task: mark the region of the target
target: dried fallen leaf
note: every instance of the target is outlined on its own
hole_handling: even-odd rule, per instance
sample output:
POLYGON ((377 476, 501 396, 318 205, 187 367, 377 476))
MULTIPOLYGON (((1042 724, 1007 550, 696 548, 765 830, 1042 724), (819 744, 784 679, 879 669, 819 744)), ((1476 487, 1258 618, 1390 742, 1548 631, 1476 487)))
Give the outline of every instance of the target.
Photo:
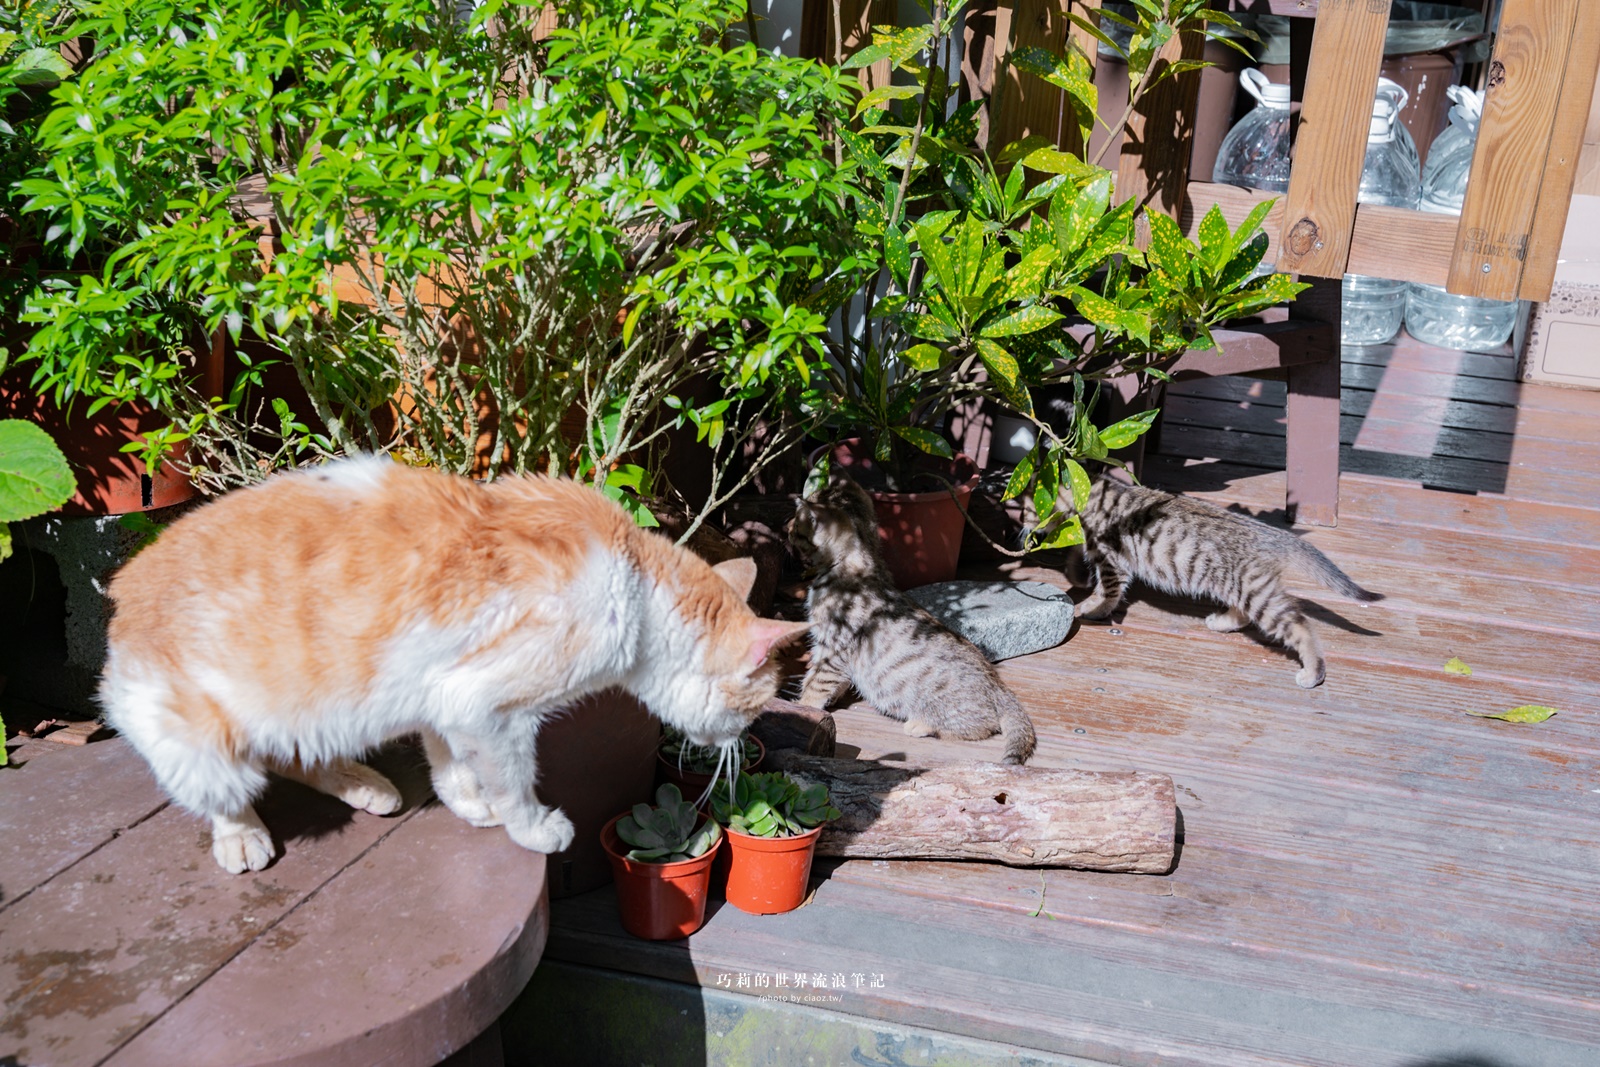
POLYGON ((1497 713, 1482 713, 1476 712, 1468 713, 1478 717, 1492 718, 1519 723, 1538 723, 1546 720, 1557 713, 1556 709, 1547 706, 1535 705, 1523 705, 1497 713))
POLYGON ((1473 672, 1471 667, 1459 658, 1452 658, 1445 663, 1443 668, 1446 673, 1464 676, 1471 676, 1473 672))

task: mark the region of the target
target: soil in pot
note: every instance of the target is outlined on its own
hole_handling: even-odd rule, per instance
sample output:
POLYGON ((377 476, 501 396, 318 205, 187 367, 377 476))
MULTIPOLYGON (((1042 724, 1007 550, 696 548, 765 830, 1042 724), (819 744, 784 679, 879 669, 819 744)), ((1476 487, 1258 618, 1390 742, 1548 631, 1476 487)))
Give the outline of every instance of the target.
POLYGON ((931 456, 922 457, 920 470, 913 476, 913 491, 890 492, 870 453, 864 450, 859 440, 852 439, 833 446, 833 463, 853 476, 872 496, 883 544, 884 558, 896 585, 902 589, 952 579, 956 575, 965 523, 963 512, 979 479, 976 466, 968 456, 958 454, 950 461, 931 456))
POLYGON ((722 846, 722 841, 701 856, 673 863, 638 862, 627 858, 629 848, 616 834, 616 824, 628 813, 624 812, 611 819, 601 830, 600 842, 611 864, 622 926, 631 934, 648 940, 672 940, 687 937, 703 926, 713 862, 722 846))
MULTIPOLYGON (((708 772, 703 772, 685 767, 681 770, 676 759, 658 748, 657 752, 658 768, 657 778, 659 783, 672 783, 677 785, 682 795, 692 801, 696 801, 707 793, 712 783, 712 775, 708 772)), ((765 758, 765 748, 758 738, 747 737, 755 749, 755 758, 748 758, 741 768, 741 773, 753 773, 759 770, 765 758)))
POLYGON ((819 826, 802 835, 787 837, 755 837, 725 828, 727 863, 725 897, 728 902, 743 911, 754 914, 775 914, 794 910, 805 900, 817 840, 823 828, 819 826))

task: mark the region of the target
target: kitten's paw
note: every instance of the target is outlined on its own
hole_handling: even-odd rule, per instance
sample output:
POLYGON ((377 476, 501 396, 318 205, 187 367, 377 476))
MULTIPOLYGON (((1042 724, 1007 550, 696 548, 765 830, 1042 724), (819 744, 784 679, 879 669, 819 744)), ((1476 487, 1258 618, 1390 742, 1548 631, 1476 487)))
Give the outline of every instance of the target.
POLYGON ((1308 689, 1314 688, 1322 684, 1325 678, 1325 671, 1321 664, 1313 666, 1307 666, 1300 669, 1296 675, 1296 682, 1300 687, 1308 689))
POLYGON ((1074 614, 1078 618, 1090 621, 1102 621, 1110 617, 1115 610, 1116 605, 1104 601, 1097 603, 1085 601, 1075 605, 1074 614))
POLYGON ((1213 613, 1206 618, 1205 625, 1211 630, 1221 633, 1230 633, 1243 629, 1249 622, 1240 617, 1230 610, 1213 613))
POLYGON ((276 853, 270 834, 263 828, 244 826, 225 833, 214 832, 212 848, 213 855, 219 865, 232 874, 263 870, 269 865, 276 853))
POLYGON ((903 725, 904 733, 914 737, 924 737, 937 736, 938 731, 927 723, 917 720, 908 720, 903 725))
POLYGON ((570 819, 560 809, 546 809, 541 813, 533 815, 528 819, 517 823, 507 822, 507 831, 516 843, 531 851, 549 854, 565 851, 571 845, 575 835, 575 829, 570 819))

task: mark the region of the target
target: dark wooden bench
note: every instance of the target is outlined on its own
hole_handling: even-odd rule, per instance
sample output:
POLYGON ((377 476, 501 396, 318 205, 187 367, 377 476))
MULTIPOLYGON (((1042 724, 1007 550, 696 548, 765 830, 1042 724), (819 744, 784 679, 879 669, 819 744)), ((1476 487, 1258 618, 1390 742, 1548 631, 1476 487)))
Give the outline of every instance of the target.
POLYGON ((208 825, 166 802, 146 767, 124 741, 113 739, 77 748, 31 740, 16 754, 23 765, 0 769, 0 1062, 35 1067, 283 1064, 490 1067, 501 1062, 497 1019, 529 979, 546 943, 548 921, 545 858, 517 847, 502 831, 473 829, 431 799, 420 752, 388 749, 376 763, 399 784, 407 804, 399 815, 379 819, 289 782, 274 782, 259 810, 285 851, 269 869, 249 876, 229 876, 211 859, 208 825))

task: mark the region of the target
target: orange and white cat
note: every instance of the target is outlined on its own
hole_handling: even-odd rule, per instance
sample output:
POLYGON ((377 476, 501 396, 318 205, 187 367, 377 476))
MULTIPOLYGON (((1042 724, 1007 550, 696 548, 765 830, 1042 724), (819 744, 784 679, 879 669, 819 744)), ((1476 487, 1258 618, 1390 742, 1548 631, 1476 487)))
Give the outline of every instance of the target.
POLYGON ((252 807, 271 769, 378 815, 396 811, 401 798, 389 780, 355 759, 389 738, 420 731, 438 798, 477 827, 503 825, 518 845, 547 854, 571 845, 572 822, 536 798, 536 736, 542 721, 596 690, 619 686, 700 745, 730 743, 776 692, 780 679, 771 651, 806 625, 760 619, 743 602, 756 571, 749 559, 712 567, 659 535, 638 528, 621 509, 588 487, 538 476, 482 484, 363 456, 280 477, 224 496, 175 522, 122 569, 110 586, 115 609, 100 696, 109 720, 146 759, 174 801, 213 822, 213 855, 231 873, 263 869, 275 855, 272 838, 252 807))

